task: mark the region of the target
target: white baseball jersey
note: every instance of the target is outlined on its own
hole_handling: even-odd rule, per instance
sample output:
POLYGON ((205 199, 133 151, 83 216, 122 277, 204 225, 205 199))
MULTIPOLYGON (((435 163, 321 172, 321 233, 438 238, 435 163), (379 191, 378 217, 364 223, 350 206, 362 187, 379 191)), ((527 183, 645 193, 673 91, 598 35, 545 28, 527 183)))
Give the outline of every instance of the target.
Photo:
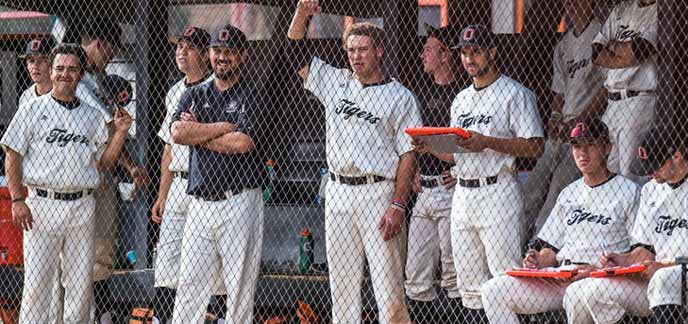
MULTIPOLYGON (((536 98, 532 91, 509 77, 502 75, 498 79, 488 86, 478 90, 474 86, 470 86, 459 93, 453 101, 451 109, 451 127, 459 127, 486 135, 501 138, 531 138, 544 137, 544 133, 537 108, 536 98)), ((456 178, 471 179, 483 178, 496 175, 505 169, 513 172, 515 157, 488 149, 477 153, 454 153, 454 160, 456 164, 452 169, 452 173, 456 178)))
POLYGON ((108 131, 102 113, 82 102, 79 106, 70 109, 64 106, 49 95, 44 95, 19 108, 2 139, 2 144, 23 155, 23 182, 28 186, 52 189, 60 191, 73 191, 97 187, 101 180, 95 163, 100 157, 108 140, 108 131))
POLYGON ((633 225, 640 194, 640 187, 634 182, 620 175, 615 175, 605 183, 592 187, 585 184, 582 178, 572 183, 562 191, 554 208, 538 236, 559 250, 556 259, 587 263, 599 266, 599 257, 604 251, 623 253, 631 247, 630 235, 633 225))
MULTIPOLYGON (((172 159, 169 166, 169 170, 173 172, 188 172, 189 156, 190 154, 188 146, 175 144, 172 140, 171 133, 171 125, 173 121, 173 114, 177 111, 179 102, 180 99, 188 87, 185 81, 185 77, 172 86, 167 93, 165 100, 166 111, 166 116, 157 134, 159 138, 167 144, 171 145, 171 149, 172 159)), ((209 77, 200 83, 204 83, 213 78, 209 77)))
POLYGON ((112 122, 114 117, 114 111, 112 111, 110 107, 106 106, 99 96, 99 92, 101 87, 93 74, 89 72, 85 72, 83 78, 77 87, 76 96, 84 103, 92 107, 98 108, 103 114, 107 123, 112 122))
POLYGON ((597 93, 603 88, 603 84, 606 77, 606 70, 592 63, 592 42, 600 29, 600 24, 596 19, 592 19, 586 28, 580 35, 576 35, 573 28, 568 31, 556 46, 553 55, 553 75, 551 89, 556 93, 561 94, 564 98, 563 114, 566 121, 580 114, 591 102, 597 93))
MULTIPOLYGON (((657 48, 658 43, 657 22, 657 3, 641 7, 640 0, 633 0, 619 3, 613 10, 602 27, 599 34, 594 38, 594 43, 606 45, 611 41, 628 42, 638 38, 645 39, 657 48)), ((657 83, 657 58, 655 54, 638 66, 627 68, 609 70, 605 85, 609 91, 618 91, 626 89, 640 91, 655 91, 657 83)))
POLYGON ((662 260, 675 257, 688 255, 688 210, 688 184, 684 183, 675 189, 667 184, 659 184, 653 180, 643 186, 641 194, 641 200, 636 223, 633 230, 632 235, 639 243, 654 246, 656 253, 656 260, 662 260))
POLYGON ((20 107, 26 104, 33 99, 38 98, 39 96, 36 91, 36 85, 35 83, 30 86, 30 87, 23 91, 23 92, 19 99, 17 107, 20 107))
POLYGON ((372 174, 383 176, 389 179, 395 178, 400 155, 412 150, 411 137, 404 133, 405 128, 423 126, 415 96, 406 88, 395 80, 373 85, 364 85, 355 79, 351 71, 346 69, 338 69, 315 57, 311 61, 309 76, 304 87, 319 98, 326 110, 326 146, 328 166, 332 172, 347 176, 358 176, 372 174))

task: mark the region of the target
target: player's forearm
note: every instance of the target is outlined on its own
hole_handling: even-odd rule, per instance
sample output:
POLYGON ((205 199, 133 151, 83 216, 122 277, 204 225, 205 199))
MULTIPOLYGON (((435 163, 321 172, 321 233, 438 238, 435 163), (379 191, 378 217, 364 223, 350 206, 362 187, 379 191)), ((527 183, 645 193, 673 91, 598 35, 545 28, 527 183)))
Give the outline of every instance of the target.
POLYGON ((593 64, 609 69, 621 69, 633 67, 639 65, 635 57, 632 49, 631 42, 617 43, 612 42, 606 47, 600 44, 593 44, 593 64))
POLYGON ((393 197, 393 201, 402 203, 407 206, 412 187, 413 180, 416 172, 416 163, 415 152, 409 151, 400 156, 399 162, 396 174, 396 180, 395 191, 393 197))
POLYGON ((516 157, 536 158, 541 156, 544 151, 544 138, 531 138, 527 139, 523 138, 506 138, 488 137, 487 144, 488 148, 498 152, 516 157))
POLYGON ((5 147, 6 158, 5 156, 5 169, 6 179, 11 198, 12 200, 17 199, 24 198, 22 179, 23 179, 22 166, 22 162, 23 158, 20 154, 13 150, 5 147))
POLYGON ((103 171, 107 171, 113 168, 116 164, 118 160, 124 145, 126 139, 127 133, 125 132, 114 132, 110 138, 110 140, 105 149, 100 159, 97 164, 98 170, 103 171))
POLYGON ((629 265, 641 263, 645 261, 655 261, 655 254, 648 250, 643 247, 637 247, 627 254, 622 254, 620 260, 617 260, 617 264, 621 266, 629 266, 629 265))
POLYGON ((166 144, 163 151, 161 158, 161 164, 160 181, 158 195, 158 199, 166 200, 168 194, 173 180, 173 175, 169 168, 172 159, 171 148, 170 144, 166 144))
POLYGON ((134 162, 126 148, 124 146, 118 159, 118 163, 125 168, 130 172, 132 171, 130 170, 138 165, 134 162))
POLYGON ((556 258, 556 252, 548 248, 543 248, 539 253, 538 259, 539 261, 538 266, 539 264, 539 268, 554 267, 558 266, 558 262, 556 258))
POLYGON ((297 9, 294 15, 289 28, 287 36, 289 39, 296 40, 300 40, 304 38, 306 32, 309 16, 303 13, 301 10, 297 9))
POLYGON ((244 154, 253 150, 254 144, 252 138, 245 134, 240 132, 232 132, 211 140, 201 145, 214 152, 225 154, 244 154))
POLYGON ((233 124, 224 122, 212 123, 202 123, 187 121, 175 121, 172 125, 171 134, 174 142, 181 145, 200 145, 214 139, 235 131, 237 127, 233 124))

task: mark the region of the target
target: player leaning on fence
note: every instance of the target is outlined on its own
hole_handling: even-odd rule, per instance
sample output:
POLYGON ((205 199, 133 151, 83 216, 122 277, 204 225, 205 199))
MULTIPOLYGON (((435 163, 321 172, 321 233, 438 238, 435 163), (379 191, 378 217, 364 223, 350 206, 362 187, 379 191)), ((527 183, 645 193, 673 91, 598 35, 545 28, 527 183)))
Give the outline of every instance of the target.
MULTIPOLYGON (((493 33, 480 24, 466 27, 461 33, 458 46, 464 67, 473 80, 473 85, 460 92, 451 106, 451 126, 464 128, 470 132, 470 139, 459 139, 456 144, 466 151, 454 154, 431 152, 441 159, 456 163, 451 172, 458 180, 452 202, 452 246, 455 266, 457 270, 457 284, 460 290, 463 305, 469 308, 467 319, 480 317, 485 321, 481 301, 481 285, 494 276, 500 275, 521 263, 521 248, 524 238, 522 226, 523 208, 523 195, 515 176, 516 172, 514 162, 516 157, 537 157, 542 154, 544 133, 537 110, 535 95, 521 84, 501 73, 495 63, 497 48, 493 33)), ((413 143, 419 146, 428 146, 417 140, 413 143)))
POLYGON ((570 132, 571 149, 569 153, 573 158, 583 177, 569 185, 561 192, 551 213, 523 261, 523 266, 532 269, 543 269, 562 266, 577 269, 578 274, 570 279, 517 278, 506 276, 495 277, 484 285, 482 298, 490 323, 519 324, 518 314, 532 314, 561 309, 565 295, 578 294, 577 290, 568 288, 571 282, 587 277, 591 271, 600 267, 599 255, 604 252, 626 252, 630 246, 630 233, 635 217, 640 188, 632 181, 609 171, 607 167, 607 157, 611 149, 608 127, 596 118, 579 122, 570 132))
MULTIPOLYGON (((380 323, 410 323, 404 298, 403 283, 403 260, 401 254, 402 234, 406 207, 415 170, 415 157, 409 138, 404 132, 405 128, 422 125, 415 96, 396 80, 386 78, 381 70, 384 56, 384 32, 380 27, 370 24, 353 24, 344 32, 343 41, 351 69, 338 69, 317 58, 302 53, 299 63, 300 75, 306 79, 305 86, 325 105, 327 161, 331 180, 327 185, 325 202, 326 242, 332 300, 332 323, 360 323, 362 307, 361 293, 364 261, 367 256, 380 323)), ((304 37, 308 17, 320 13, 318 1, 302 0, 298 5, 288 35, 296 48, 304 37)))
POLYGON ((633 239, 637 242, 628 253, 612 253, 601 256, 601 263, 605 266, 626 266, 637 263, 644 263, 648 269, 638 277, 628 277, 604 279, 587 279, 576 283, 570 287, 579 292, 567 298, 567 313, 570 323, 578 324, 597 323, 616 323, 622 319, 625 313, 644 316, 654 313, 657 324, 684 323, 681 319, 682 302, 681 269, 675 262, 675 258, 688 256, 688 248, 688 159, 685 130, 655 129, 647 134, 642 143, 637 149, 638 159, 631 169, 637 175, 650 175, 654 178, 642 187, 640 204, 632 234, 633 239))
POLYGON ((100 181, 102 172, 113 167, 117 161, 132 120, 126 112, 117 109, 114 116, 112 136, 108 139, 108 130, 103 112, 80 101, 75 94, 77 85, 85 73, 86 55, 77 44, 62 44, 52 51, 50 72, 53 88, 51 92, 19 108, 1 141, 6 153, 6 174, 12 198, 12 213, 15 224, 24 228, 24 285, 20 318, 20 323, 52 323, 58 321, 48 315, 62 316, 65 323, 91 323, 90 307, 93 291, 95 204, 93 193, 100 181), (58 307, 57 303, 51 303, 51 288, 55 286, 56 272, 61 272, 60 280, 64 287, 64 315, 49 310, 50 306, 58 307), (23 195, 22 184, 29 188, 28 199, 23 195))

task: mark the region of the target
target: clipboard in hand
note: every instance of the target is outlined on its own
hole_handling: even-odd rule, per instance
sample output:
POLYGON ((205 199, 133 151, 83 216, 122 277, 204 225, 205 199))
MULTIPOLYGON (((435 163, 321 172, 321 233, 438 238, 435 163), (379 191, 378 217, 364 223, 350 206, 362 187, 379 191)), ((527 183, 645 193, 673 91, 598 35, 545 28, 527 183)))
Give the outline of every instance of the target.
POLYGON ((514 277, 537 278, 570 278, 574 276, 578 273, 577 269, 568 269, 554 268, 536 269, 520 268, 516 268, 505 272, 508 275, 514 277))
POLYGON ((638 273, 642 272, 646 270, 646 266, 641 264, 635 264, 630 266, 622 267, 613 267, 600 269, 592 272, 590 274, 591 277, 599 278, 608 277, 622 276, 624 275, 638 273))
POLYGON ((432 147, 435 151, 443 153, 462 153, 466 151, 457 145, 456 144, 456 139, 461 138, 465 139, 470 138, 470 133, 463 128, 449 127, 418 127, 416 128, 408 128, 404 131, 410 136, 416 138, 421 138, 426 143, 432 147))

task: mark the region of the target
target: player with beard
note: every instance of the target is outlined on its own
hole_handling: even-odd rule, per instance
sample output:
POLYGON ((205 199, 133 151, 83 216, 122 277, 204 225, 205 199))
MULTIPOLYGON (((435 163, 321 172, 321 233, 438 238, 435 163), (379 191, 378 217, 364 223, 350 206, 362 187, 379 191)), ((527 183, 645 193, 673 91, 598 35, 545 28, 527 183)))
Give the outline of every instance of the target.
POLYGON ((227 289, 227 321, 231 323, 251 323, 253 319, 253 301, 261 257, 263 226, 263 202, 260 188, 264 179, 262 160, 260 154, 262 142, 260 132, 263 128, 263 105, 253 84, 243 78, 242 71, 248 57, 248 42, 243 32, 228 24, 211 35, 209 55, 214 74, 213 80, 188 89, 181 98, 171 126, 172 140, 177 144, 190 146, 189 178, 186 193, 193 197, 190 203, 182 240, 179 277, 172 322, 176 324, 200 324, 204 321, 206 308, 214 287, 213 277, 219 272, 227 289))

